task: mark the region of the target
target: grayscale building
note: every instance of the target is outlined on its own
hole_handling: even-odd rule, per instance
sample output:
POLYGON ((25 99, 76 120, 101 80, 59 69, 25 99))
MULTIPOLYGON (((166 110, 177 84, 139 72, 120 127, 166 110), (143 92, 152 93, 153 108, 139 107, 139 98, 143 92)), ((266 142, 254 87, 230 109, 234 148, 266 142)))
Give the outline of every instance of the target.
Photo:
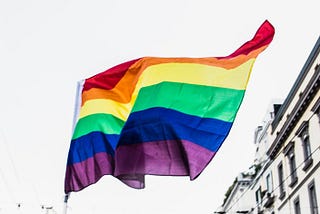
POLYGON ((254 134, 254 142, 256 146, 255 159, 252 165, 247 172, 240 173, 227 192, 226 197, 222 205, 215 213, 250 213, 260 214, 264 213, 277 214, 285 214, 289 213, 296 214, 319 214, 320 212, 320 138, 320 82, 320 36, 288 95, 283 102, 272 102, 269 107, 265 119, 260 126, 257 127, 254 134))

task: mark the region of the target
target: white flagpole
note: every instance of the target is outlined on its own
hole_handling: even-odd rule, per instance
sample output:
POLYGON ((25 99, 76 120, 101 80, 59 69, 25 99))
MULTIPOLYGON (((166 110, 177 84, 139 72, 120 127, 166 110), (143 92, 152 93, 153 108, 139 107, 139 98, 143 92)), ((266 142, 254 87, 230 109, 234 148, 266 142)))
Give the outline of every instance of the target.
MULTIPOLYGON (((73 121, 72 130, 72 134, 73 134, 78 118, 79 113, 81 105, 82 99, 81 95, 82 93, 83 86, 85 81, 83 80, 79 81, 78 81, 77 85, 76 94, 75 103, 74 112, 73 121)), ((71 193, 67 193, 66 195, 65 193, 64 201, 63 214, 67 214, 68 206, 68 200, 70 196, 71 193)))
POLYGON ((66 194, 65 193, 64 202, 63 214, 67 214, 68 206, 68 202, 67 204, 70 194, 70 193, 66 194))
POLYGON ((74 111, 73 123, 72 130, 72 134, 73 134, 75 126, 77 122, 80 109, 82 100, 82 97, 81 97, 84 84, 85 81, 83 80, 79 81, 78 80, 77 86, 75 102, 74 111))

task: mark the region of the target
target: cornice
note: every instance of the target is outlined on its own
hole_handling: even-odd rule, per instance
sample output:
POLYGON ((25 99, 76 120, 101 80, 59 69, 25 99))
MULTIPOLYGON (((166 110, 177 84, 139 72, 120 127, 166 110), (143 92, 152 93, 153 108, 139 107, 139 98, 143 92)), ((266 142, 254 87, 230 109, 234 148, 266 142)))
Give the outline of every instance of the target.
MULTIPOLYGON (((272 133, 274 132, 282 118, 293 99, 305 78, 307 74, 310 70, 320 52, 320 37, 318 37, 318 39, 308 58, 301 71, 298 77, 288 95, 286 99, 279 110, 273 121, 271 125, 272 127, 272 133)), ((315 68, 315 70, 318 70, 319 66, 318 64, 315 68)))
POLYGON ((300 119, 315 96, 318 91, 319 91, 320 81, 320 69, 318 65, 317 68, 314 73, 307 85, 306 88, 302 94, 301 92, 299 99, 295 105, 292 111, 287 116, 286 120, 284 124, 281 128, 276 134, 277 135, 275 139, 267 152, 267 154, 272 160, 276 156, 283 145, 300 119))

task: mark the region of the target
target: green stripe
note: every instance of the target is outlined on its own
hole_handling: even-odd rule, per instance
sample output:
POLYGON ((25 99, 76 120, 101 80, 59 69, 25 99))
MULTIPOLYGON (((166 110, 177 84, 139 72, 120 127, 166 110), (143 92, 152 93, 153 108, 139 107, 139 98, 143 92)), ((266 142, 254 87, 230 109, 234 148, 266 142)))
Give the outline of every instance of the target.
POLYGON ((102 132, 106 134, 120 134, 122 128, 125 122, 116 117, 110 114, 93 114, 80 119, 77 123, 72 139, 76 139, 82 136, 92 132, 97 131, 102 132))
POLYGON ((139 93, 132 111, 134 112, 155 107, 162 107, 172 109, 191 115, 207 118, 213 118, 222 120, 228 122, 233 122, 242 101, 245 91, 246 90, 239 90, 224 88, 206 86, 182 83, 163 82, 158 84, 142 88, 139 93))

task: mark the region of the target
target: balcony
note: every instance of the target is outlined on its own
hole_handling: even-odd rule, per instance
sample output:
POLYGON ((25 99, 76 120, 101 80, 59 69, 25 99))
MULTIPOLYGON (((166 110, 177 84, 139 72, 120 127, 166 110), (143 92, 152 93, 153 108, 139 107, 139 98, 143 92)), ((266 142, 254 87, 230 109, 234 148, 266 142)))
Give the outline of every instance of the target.
POLYGON ((268 192, 264 198, 264 202, 265 201, 263 205, 265 208, 270 208, 273 204, 275 200, 274 200, 275 198, 273 194, 269 193, 268 192))

